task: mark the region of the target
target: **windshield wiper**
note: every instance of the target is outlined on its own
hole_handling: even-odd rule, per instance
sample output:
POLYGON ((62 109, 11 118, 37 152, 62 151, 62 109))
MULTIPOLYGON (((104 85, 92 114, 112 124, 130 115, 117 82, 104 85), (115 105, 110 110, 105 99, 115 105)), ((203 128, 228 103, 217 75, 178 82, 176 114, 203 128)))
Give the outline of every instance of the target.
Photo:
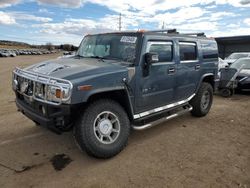
POLYGON ((99 56, 88 56, 88 58, 93 58, 98 59, 104 62, 104 58, 105 60, 106 58, 99 56))
POLYGON ((77 53, 74 57, 83 58, 85 57, 78 54, 77 53))

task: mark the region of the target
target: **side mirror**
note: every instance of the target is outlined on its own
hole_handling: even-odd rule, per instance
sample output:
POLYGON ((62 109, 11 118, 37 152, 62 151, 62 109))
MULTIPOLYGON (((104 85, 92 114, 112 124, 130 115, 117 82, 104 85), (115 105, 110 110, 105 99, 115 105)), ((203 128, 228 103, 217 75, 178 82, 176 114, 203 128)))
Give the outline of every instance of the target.
POLYGON ((149 73, 150 65, 159 61, 158 54, 156 53, 146 53, 145 56, 145 61, 143 65, 143 76, 145 77, 149 75, 149 73))
POLYGON ((159 58, 157 53, 146 53, 145 56, 145 60, 147 64, 151 64, 156 63, 159 61, 159 58))

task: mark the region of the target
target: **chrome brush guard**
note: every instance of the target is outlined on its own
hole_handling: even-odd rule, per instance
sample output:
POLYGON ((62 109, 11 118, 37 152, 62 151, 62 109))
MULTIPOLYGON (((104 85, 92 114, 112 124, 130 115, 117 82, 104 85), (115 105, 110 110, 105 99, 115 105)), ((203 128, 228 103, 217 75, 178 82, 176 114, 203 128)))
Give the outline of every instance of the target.
POLYGON ((19 68, 15 68, 12 75, 12 82, 13 90, 26 97, 31 101, 35 100, 38 101, 49 104, 54 105, 59 105, 63 103, 69 103, 71 97, 73 86, 71 82, 67 80, 53 77, 46 75, 36 73, 25 70, 19 68), (48 90, 52 87, 53 87, 60 90, 60 98, 57 98, 56 102, 48 98, 48 90), (43 87, 42 94, 40 92, 40 96, 37 95, 36 90, 38 86, 43 87), (63 94, 66 90, 68 93, 67 97, 64 97, 63 94), (28 90, 29 92, 26 91, 28 90))

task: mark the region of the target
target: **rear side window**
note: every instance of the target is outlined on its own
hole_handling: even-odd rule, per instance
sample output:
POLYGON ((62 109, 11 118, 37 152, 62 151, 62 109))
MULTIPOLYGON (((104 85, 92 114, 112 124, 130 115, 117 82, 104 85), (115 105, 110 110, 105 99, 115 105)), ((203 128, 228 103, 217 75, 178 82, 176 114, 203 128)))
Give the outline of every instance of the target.
POLYGON ((153 52, 158 54, 159 62, 171 62, 173 58, 173 43, 171 42, 164 42, 158 41, 160 42, 152 41, 151 43, 151 41, 147 43, 147 52, 153 52))
POLYGON ((181 42, 179 43, 180 55, 180 60, 182 61, 186 61, 197 60, 197 47, 196 43, 192 42, 181 42))
POLYGON ((217 60, 218 56, 218 48, 216 43, 214 42, 215 43, 209 42, 211 43, 206 42, 202 42, 201 44, 203 57, 204 60, 209 59, 214 59, 216 58, 217 60))

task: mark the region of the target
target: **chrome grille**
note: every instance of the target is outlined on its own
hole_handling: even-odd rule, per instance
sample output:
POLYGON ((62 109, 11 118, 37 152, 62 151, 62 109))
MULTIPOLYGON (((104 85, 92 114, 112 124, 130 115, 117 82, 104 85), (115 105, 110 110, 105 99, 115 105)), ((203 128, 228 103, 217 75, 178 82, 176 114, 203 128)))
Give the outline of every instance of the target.
POLYGON ((33 94, 33 81, 26 78, 24 78, 19 76, 18 75, 16 79, 19 84, 17 90, 20 92, 26 94, 24 95, 32 96, 33 94))

